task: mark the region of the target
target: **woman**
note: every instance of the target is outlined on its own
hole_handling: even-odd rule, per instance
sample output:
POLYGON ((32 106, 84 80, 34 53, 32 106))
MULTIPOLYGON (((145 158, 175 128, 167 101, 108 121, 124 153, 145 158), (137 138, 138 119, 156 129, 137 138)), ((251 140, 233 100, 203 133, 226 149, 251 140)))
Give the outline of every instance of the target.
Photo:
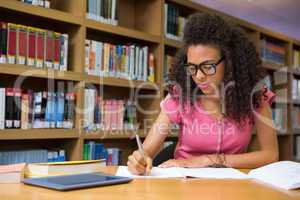
POLYGON ((196 13, 190 17, 184 31, 184 46, 177 54, 169 75, 170 84, 168 96, 160 103, 161 111, 143 144, 145 155, 141 155, 140 151, 135 151, 128 158, 128 169, 134 174, 150 173, 152 165, 152 159, 158 152, 163 142, 167 136, 170 125, 174 123, 178 124, 180 128, 178 142, 174 155, 174 159, 169 160, 161 164, 160 167, 192 167, 225 166, 237 168, 255 168, 278 160, 278 149, 276 133, 273 127, 270 105, 275 95, 261 84, 264 74, 260 59, 253 44, 247 38, 243 32, 237 28, 232 26, 217 15, 203 14, 196 13), (253 127, 256 127, 260 150, 252 152, 246 152, 251 136, 253 127))

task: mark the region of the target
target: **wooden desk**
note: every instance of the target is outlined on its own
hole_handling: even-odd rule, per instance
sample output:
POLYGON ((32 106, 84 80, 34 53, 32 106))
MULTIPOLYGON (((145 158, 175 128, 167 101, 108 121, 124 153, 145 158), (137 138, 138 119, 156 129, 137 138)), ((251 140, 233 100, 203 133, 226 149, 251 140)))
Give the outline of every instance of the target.
MULTIPOLYGON (((170 199, 175 200, 180 199, 198 200, 202 199, 217 200, 261 200, 259 199, 268 200, 294 199, 300 200, 300 190, 288 191, 282 190, 277 190, 268 186, 262 185, 250 180, 231 180, 185 179, 144 179, 134 180, 127 184, 85 189, 63 192, 56 191, 37 187, 20 184, 0 184, 0 199, 3 200, 13 199, 18 200, 28 200, 26 199, 42 200, 46 199, 51 200, 90 200, 94 199, 105 200, 114 200, 118 199, 123 200, 127 199, 152 200, 166 200, 170 199)), ((106 167, 103 171, 107 173, 114 173, 116 169, 115 167, 106 167)))

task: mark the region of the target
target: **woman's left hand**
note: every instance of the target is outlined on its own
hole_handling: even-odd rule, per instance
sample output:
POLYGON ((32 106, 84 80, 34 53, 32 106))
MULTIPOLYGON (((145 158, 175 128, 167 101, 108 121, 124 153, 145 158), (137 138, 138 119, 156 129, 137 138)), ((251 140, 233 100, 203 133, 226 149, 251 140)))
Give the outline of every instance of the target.
POLYGON ((207 156, 201 156, 197 157, 188 159, 181 159, 179 160, 171 159, 159 165, 158 167, 165 168, 174 167, 178 167, 193 168, 206 167, 212 164, 210 160, 207 156))

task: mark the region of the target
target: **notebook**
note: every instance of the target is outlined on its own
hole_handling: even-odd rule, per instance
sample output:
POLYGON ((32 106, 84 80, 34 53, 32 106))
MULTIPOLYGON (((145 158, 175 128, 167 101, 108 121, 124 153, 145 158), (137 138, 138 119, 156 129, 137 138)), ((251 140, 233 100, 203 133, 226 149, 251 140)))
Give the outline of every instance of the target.
POLYGON ((250 179, 276 187, 288 190, 293 189, 300 188, 300 163, 295 162, 291 161, 280 161, 257 168, 252 170, 247 174, 244 173, 236 169, 230 168, 181 168, 177 167, 167 168, 163 168, 153 167, 150 176, 141 176, 133 175, 128 171, 127 166, 120 166, 117 171, 116 175, 134 178, 164 178, 187 177, 203 178, 226 179, 250 179))

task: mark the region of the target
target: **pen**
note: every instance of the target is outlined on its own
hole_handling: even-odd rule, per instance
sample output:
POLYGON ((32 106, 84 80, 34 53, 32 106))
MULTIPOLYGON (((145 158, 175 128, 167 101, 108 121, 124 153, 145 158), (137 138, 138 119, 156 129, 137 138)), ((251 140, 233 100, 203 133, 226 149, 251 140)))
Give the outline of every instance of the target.
POLYGON ((138 149, 141 154, 143 157, 146 163, 146 156, 142 143, 140 138, 138 134, 137 133, 135 134, 137 145, 138 145, 138 149))

